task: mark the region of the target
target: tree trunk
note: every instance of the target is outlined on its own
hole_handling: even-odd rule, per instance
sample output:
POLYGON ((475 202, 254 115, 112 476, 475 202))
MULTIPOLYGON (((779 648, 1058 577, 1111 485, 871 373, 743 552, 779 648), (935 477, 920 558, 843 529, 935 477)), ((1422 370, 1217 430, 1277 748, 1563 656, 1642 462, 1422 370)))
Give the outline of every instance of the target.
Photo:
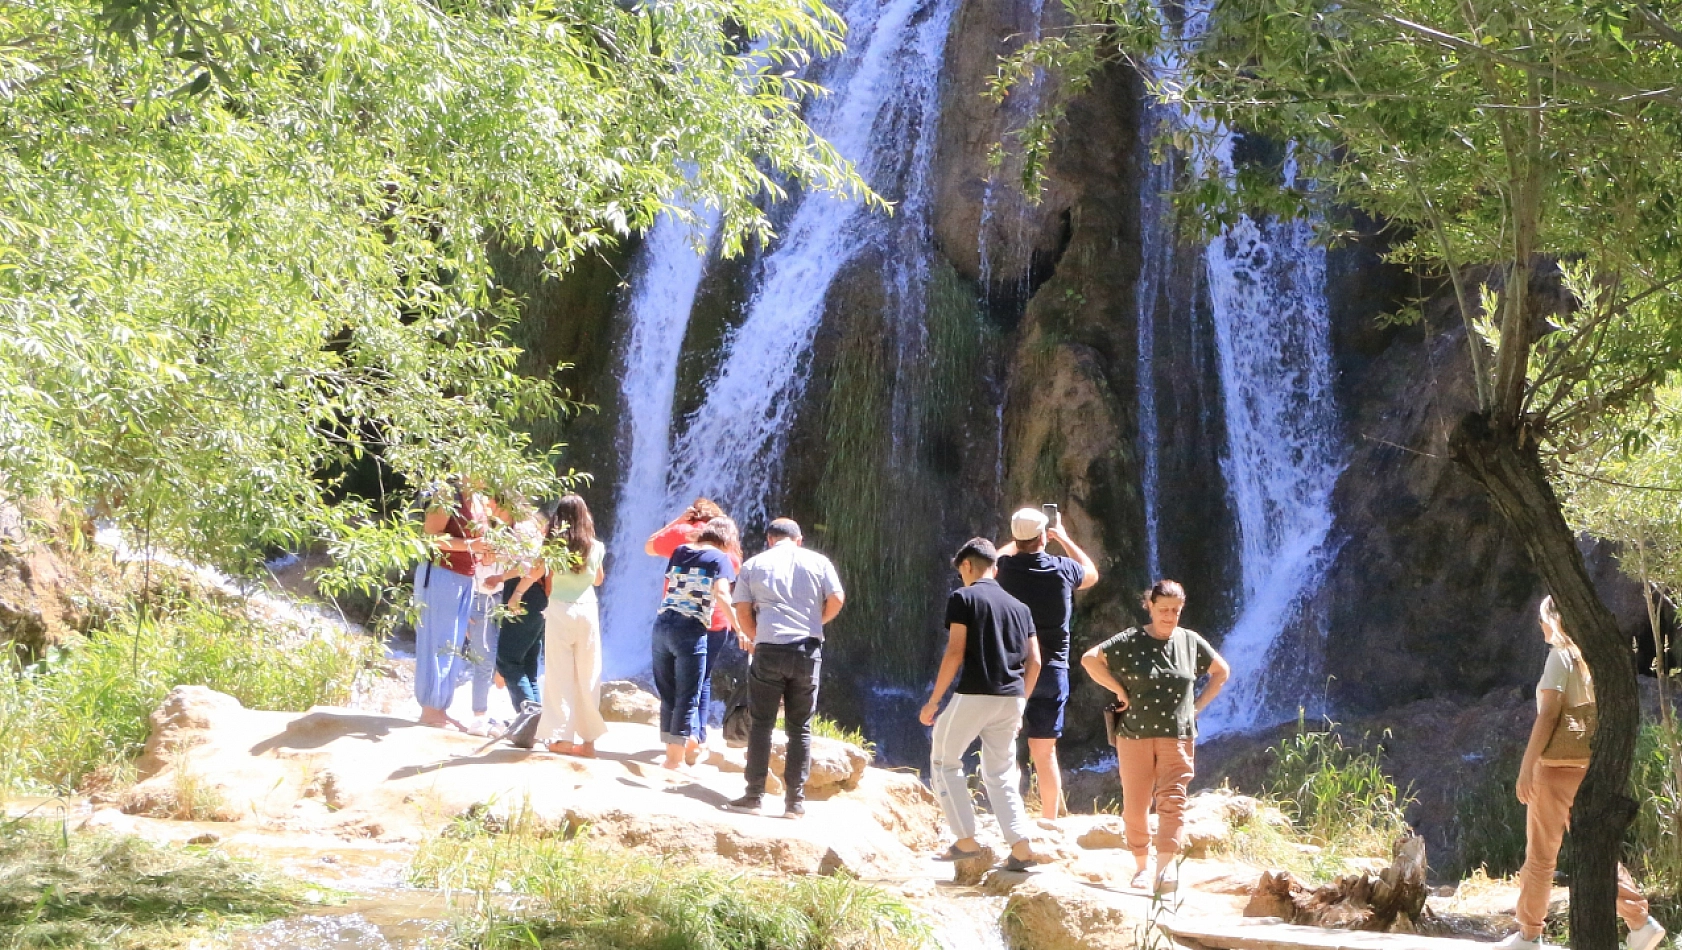
POLYGON ((1577 950, 1616 950, 1619 944, 1615 911, 1616 871, 1625 830, 1638 808, 1626 792, 1639 724, 1638 698, 1629 641, 1619 632, 1615 618, 1598 596, 1538 456, 1535 440, 1529 430, 1493 424, 1487 415, 1476 413, 1465 416, 1450 439, 1454 457, 1483 487, 1521 541, 1559 609, 1565 626, 1583 653, 1594 682, 1599 720, 1590 764, 1573 806, 1570 918, 1573 946, 1577 950))

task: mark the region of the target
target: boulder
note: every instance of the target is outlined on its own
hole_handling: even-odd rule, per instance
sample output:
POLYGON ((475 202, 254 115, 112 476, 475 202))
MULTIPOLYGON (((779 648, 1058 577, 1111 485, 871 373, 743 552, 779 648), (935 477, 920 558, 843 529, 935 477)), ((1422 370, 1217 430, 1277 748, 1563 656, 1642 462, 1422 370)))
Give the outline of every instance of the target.
POLYGON ((1107 817, 1093 824, 1076 838, 1076 842, 1079 847, 1089 849, 1125 849, 1126 845, 1124 824, 1119 817, 1107 817))
MULTIPOLYGON (((856 789, 870 764, 871 755, 857 745, 823 737, 813 736, 805 794, 807 800, 826 800, 841 792, 856 789)), ((787 741, 783 734, 774 734, 767 775, 766 795, 781 796, 784 791, 783 775, 786 764, 787 741)), ((745 771, 746 749, 722 748, 709 748, 706 762, 722 771, 737 773, 745 771)))
POLYGON ((1187 857, 1202 858, 1228 842, 1234 829, 1255 820, 1278 824, 1286 822, 1286 818, 1275 809, 1265 805, 1256 799, 1222 788, 1201 791, 1190 796, 1183 814, 1183 838, 1182 851, 1187 857))
POLYGON ((1130 950, 1162 944, 1161 938, 1152 939, 1147 903, 1088 886, 1056 873, 1035 873, 1012 888, 1002 919, 1006 939, 1013 950, 1130 950))
POLYGON ((659 722, 660 704, 659 698, 633 681, 619 680, 603 683, 600 705, 600 713, 607 722, 626 722, 653 726, 659 722))

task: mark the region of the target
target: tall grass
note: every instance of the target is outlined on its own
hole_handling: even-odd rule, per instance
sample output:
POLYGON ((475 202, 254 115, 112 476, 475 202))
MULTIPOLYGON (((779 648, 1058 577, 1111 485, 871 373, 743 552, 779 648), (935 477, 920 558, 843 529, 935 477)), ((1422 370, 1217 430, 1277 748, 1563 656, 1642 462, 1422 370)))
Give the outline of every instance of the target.
POLYGON ((0 945, 8 948, 71 947, 92 950, 160 950, 177 947, 232 924, 252 923, 290 914, 310 898, 304 885, 262 872, 256 866, 201 849, 164 849, 139 840, 79 831, 45 821, 0 821, 0 945))
POLYGON ((462 819, 422 846, 411 868, 412 884, 470 891, 480 896, 475 910, 457 934, 461 946, 482 950, 505 948, 566 948, 580 950, 911 950, 933 946, 926 929, 910 906, 881 890, 843 875, 820 877, 771 877, 708 870, 594 845, 584 838, 566 839, 545 834, 526 816, 517 816, 503 828, 479 819, 462 819))
POLYGON ((94 635, 76 638, 32 665, 0 674, 0 790, 70 792, 96 773, 104 780, 120 775, 145 743, 150 713, 176 685, 202 685, 233 695, 250 708, 301 711, 315 705, 348 701, 357 673, 365 667, 376 645, 369 639, 315 635, 253 614, 236 605, 215 605, 183 599, 152 608, 146 619, 131 611, 94 635))
POLYGON ((1326 730, 1311 730, 1300 715, 1296 732, 1272 747, 1264 800, 1290 820, 1287 826, 1268 820, 1268 808, 1260 809, 1252 820, 1236 829, 1223 850, 1243 860, 1288 870, 1314 883, 1348 873, 1348 860, 1354 858, 1389 858, 1395 840, 1410 829, 1404 814, 1412 798, 1397 786, 1382 767, 1382 746, 1369 747, 1367 738, 1350 743, 1328 721, 1326 730))

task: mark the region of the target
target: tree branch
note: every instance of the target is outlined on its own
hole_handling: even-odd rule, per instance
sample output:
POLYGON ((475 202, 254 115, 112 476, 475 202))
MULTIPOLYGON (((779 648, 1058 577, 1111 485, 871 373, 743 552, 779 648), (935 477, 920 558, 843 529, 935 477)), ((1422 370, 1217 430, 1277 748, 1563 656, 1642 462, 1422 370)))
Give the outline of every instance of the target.
POLYGON ((1554 80, 1590 89, 1615 97, 1619 101, 1657 100, 1673 106, 1682 106, 1682 97, 1676 94, 1676 85, 1660 89, 1645 89, 1625 83, 1597 79, 1513 57, 1430 26, 1390 14, 1362 0, 1345 0, 1343 6, 1422 38, 1440 47, 1532 74, 1540 74, 1554 80))

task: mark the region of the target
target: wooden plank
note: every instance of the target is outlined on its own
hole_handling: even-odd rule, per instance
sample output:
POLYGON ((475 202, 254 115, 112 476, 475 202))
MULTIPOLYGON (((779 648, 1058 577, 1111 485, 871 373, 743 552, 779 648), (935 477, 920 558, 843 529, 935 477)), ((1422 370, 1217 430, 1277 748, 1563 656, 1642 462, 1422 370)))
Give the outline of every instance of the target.
POLYGON ((1174 937, 1187 939, 1217 950, 1488 950, 1490 944, 1474 940, 1385 933, 1334 930, 1281 923, 1277 918, 1164 918, 1158 923, 1174 937))

